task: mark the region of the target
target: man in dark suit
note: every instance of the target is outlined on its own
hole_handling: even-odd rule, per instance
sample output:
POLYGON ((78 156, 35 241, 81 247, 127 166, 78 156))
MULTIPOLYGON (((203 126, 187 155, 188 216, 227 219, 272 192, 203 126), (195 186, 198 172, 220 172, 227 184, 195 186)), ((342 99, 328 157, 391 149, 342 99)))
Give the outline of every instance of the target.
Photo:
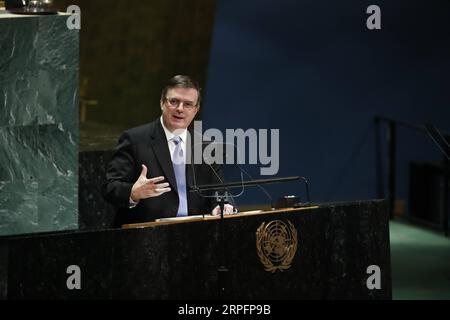
MULTIPOLYGON (((216 183, 220 183, 222 179, 220 167, 204 164, 195 164, 191 161, 192 147, 191 139, 194 133, 188 128, 199 110, 201 101, 199 85, 187 76, 174 76, 162 91, 160 105, 162 112, 161 118, 139 127, 130 129, 123 133, 119 140, 115 153, 107 168, 106 181, 103 187, 103 194, 106 200, 119 208, 116 225, 146 222, 161 218, 212 213, 217 215, 221 211, 215 204, 211 197, 205 197, 189 191, 189 186, 193 185, 194 177, 197 185, 216 183)), ((226 205, 224 214, 230 214, 234 211, 232 206, 226 205)))

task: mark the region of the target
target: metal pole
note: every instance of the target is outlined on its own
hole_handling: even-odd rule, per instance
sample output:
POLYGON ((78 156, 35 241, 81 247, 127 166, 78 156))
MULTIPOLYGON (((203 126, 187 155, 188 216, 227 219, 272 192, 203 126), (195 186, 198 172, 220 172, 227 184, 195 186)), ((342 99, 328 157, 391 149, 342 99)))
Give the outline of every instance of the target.
POLYGON ((219 195, 219 192, 216 192, 216 197, 218 201, 221 213, 220 214, 221 218, 219 223, 220 223, 219 229, 220 235, 219 234, 220 248, 220 264, 218 268, 218 291, 219 299, 227 299, 228 295, 228 277, 229 271, 226 265, 226 254, 225 241, 224 218, 224 214, 225 204, 227 193, 224 189, 224 196, 219 195))
POLYGON ((444 159, 444 172, 443 179, 444 177, 444 182, 443 209, 443 229, 446 236, 449 236, 449 194, 450 172, 450 162, 445 156, 444 159))
POLYGON ((377 199, 384 199, 385 195, 384 188, 384 184, 382 168, 382 145, 381 141, 380 120, 379 116, 374 118, 375 130, 375 162, 376 184, 376 189, 377 199))
POLYGON ((391 220, 394 216, 394 212, 396 192, 395 193, 396 185, 396 124, 394 121, 390 121, 389 126, 388 140, 389 146, 389 187, 388 191, 389 209, 391 220))

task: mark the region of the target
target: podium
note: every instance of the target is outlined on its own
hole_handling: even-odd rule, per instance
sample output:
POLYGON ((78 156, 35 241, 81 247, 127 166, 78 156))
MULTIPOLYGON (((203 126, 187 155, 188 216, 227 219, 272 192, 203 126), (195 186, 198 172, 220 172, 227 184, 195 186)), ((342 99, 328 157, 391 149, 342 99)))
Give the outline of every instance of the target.
POLYGON ((1 298, 16 299, 218 299, 218 268, 222 252, 228 269, 227 275, 225 299, 391 299, 390 249, 389 242, 389 219, 386 201, 377 200, 346 203, 326 204, 304 208, 295 208, 229 216, 220 221, 220 217, 195 217, 124 226, 124 229, 66 232, 5 238, 0 239, 0 270, 8 270, 0 274, 0 289, 6 280, 7 288, 1 298), (79 266, 81 290, 69 290, 67 286, 68 278, 72 275, 66 271, 72 265, 79 266), (378 288, 368 285, 377 275, 379 279, 378 288), (224 232, 224 252, 221 248, 219 232, 224 232), (371 266, 378 266, 380 273, 374 276, 371 272, 371 266))

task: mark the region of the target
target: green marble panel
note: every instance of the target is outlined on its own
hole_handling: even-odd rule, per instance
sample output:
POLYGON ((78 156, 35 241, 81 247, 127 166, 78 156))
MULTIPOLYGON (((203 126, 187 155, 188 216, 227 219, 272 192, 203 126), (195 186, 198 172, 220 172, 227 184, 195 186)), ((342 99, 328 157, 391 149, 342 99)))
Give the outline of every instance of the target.
POLYGON ((37 150, 34 166, 38 171, 38 179, 53 179, 63 176, 67 176, 71 177, 78 176, 78 134, 74 135, 64 127, 62 123, 58 125, 43 125, 38 127, 37 150))
POLYGON ((0 19, 0 127, 9 126, 20 126, 33 124, 37 124, 38 114, 44 111, 34 104, 38 93, 36 86, 38 71, 37 65, 35 43, 36 36, 39 24, 39 19, 6 19, 0 19))
POLYGON ((16 181, 14 182, 0 182, 0 236, 5 235, 31 233, 36 231, 38 224, 38 185, 37 181, 16 181))
POLYGON ((40 16, 40 17, 0 19, 0 127, 7 126, 19 126, 35 124, 56 124, 61 122, 72 131, 78 131, 78 75, 79 47, 78 43, 79 31, 67 29, 66 24, 67 16, 40 16))
POLYGON ((37 86, 38 90, 37 102, 38 108, 45 112, 39 114, 39 124, 55 123, 59 125, 60 123, 73 134, 78 133, 78 117, 79 111, 78 92, 79 46, 78 44, 79 30, 69 30, 66 25, 67 16, 52 17, 48 16, 39 18, 39 31, 37 35, 36 46, 36 57, 39 69, 37 86))
POLYGON ((79 30, 68 30, 66 23, 68 15, 56 15, 58 16, 0 17, 0 216, 0 235, 74 229, 78 228, 78 161, 79 127, 78 110, 79 30))
POLYGON ((40 180, 38 184, 38 225, 37 230, 41 232, 77 229, 78 227, 78 176, 62 176, 54 179, 40 180))
POLYGON ((17 181, 23 181, 36 180, 38 172, 38 169, 35 165, 35 161, 37 153, 38 126, 25 126, 23 127, 6 127, 0 128, 0 181, 8 181, 12 182, 17 181))

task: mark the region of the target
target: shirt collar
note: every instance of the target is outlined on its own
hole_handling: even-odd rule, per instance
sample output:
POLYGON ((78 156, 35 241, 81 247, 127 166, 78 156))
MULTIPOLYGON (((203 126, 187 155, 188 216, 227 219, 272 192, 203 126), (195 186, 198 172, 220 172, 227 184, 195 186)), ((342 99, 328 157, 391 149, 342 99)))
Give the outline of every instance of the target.
POLYGON ((164 124, 164 122, 162 116, 160 118, 161 123, 165 133, 167 141, 168 141, 172 140, 175 136, 179 136, 181 138, 182 142, 186 142, 187 134, 187 129, 183 129, 177 130, 175 131, 179 134, 176 135, 167 128, 164 124))

